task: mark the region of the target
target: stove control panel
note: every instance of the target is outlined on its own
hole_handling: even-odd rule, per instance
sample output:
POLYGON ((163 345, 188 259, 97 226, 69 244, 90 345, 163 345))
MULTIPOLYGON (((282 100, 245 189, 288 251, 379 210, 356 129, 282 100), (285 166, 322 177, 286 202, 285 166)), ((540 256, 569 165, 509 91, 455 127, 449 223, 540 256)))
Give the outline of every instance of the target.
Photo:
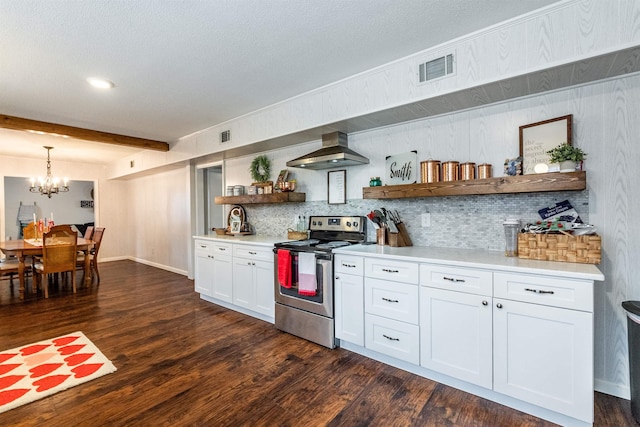
POLYGON ((364 217, 358 216, 311 216, 309 220, 309 229, 312 231, 334 231, 357 232, 363 232, 365 224, 364 217))

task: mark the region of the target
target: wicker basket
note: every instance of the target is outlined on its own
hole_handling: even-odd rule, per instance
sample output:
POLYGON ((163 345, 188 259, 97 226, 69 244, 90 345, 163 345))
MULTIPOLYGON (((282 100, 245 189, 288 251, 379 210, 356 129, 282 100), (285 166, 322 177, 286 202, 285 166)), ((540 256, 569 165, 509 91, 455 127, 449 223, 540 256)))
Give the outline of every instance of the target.
POLYGON ((518 258, 528 259, 595 264, 599 264, 601 260, 601 237, 598 235, 586 235, 576 236, 561 234, 542 234, 520 233, 518 236, 518 258))
POLYGON ((288 229, 288 236, 287 236, 289 240, 304 240, 308 238, 308 235, 306 231, 302 232, 291 230, 293 229, 288 229))

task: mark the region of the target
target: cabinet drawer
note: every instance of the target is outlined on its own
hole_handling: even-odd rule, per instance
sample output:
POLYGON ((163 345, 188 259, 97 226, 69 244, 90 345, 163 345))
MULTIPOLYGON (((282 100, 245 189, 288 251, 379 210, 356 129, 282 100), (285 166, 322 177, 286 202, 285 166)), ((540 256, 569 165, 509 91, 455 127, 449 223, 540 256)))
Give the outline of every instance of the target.
POLYGON ((418 284, 419 267, 417 263, 381 259, 375 258, 365 258, 365 276, 375 278, 400 282, 418 284))
POLYGON ((451 290, 480 295, 491 296, 493 289, 493 273, 490 271, 461 267, 454 267, 426 264, 420 264, 420 285, 449 290, 451 290))
POLYGON ((593 312, 593 281, 585 280, 580 280, 543 276, 505 273, 494 273, 494 297, 519 301, 584 311, 593 312))
POLYGON ((365 310, 367 313, 414 324, 419 324, 419 287, 415 285, 393 282, 384 281, 379 279, 366 278, 365 283, 365 310))
POLYGON ((270 261, 274 261, 274 256, 272 248, 266 247, 245 245, 237 244, 233 244, 233 253, 234 257, 238 257, 256 260, 270 261))
POLYGON ((204 240, 194 240, 194 245, 196 253, 200 252, 201 253, 212 253, 213 251, 213 247, 214 243, 212 241, 204 240))
POLYGON ((364 259, 361 257, 357 257, 339 254, 336 254, 335 258, 334 269, 336 273, 342 273, 358 275, 362 276, 364 269, 364 259))
POLYGON ((418 326, 369 314, 365 314, 365 347, 393 357, 418 365, 419 363, 419 328, 418 326))

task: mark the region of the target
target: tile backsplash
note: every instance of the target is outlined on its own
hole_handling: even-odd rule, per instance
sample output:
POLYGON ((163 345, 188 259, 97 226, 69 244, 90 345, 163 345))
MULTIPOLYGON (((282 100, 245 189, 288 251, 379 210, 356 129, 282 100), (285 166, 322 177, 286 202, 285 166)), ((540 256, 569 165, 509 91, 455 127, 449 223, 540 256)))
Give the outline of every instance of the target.
MULTIPOLYGON (((552 192, 418 198, 383 200, 358 199, 348 200, 346 204, 331 205, 325 202, 316 201, 301 203, 268 204, 260 205, 244 205, 249 222, 254 226, 257 234, 280 237, 286 235, 287 229, 295 227, 295 218, 302 216, 321 215, 365 215, 372 210, 382 207, 394 210, 398 210, 407 228, 414 245, 453 248, 473 248, 500 251, 504 250, 504 238, 502 222, 507 217, 519 218, 524 222, 534 222, 539 219, 538 210, 564 200, 569 200, 584 222, 588 223, 588 190, 580 191, 552 192), (431 226, 422 228, 422 213, 429 213, 431 226)), ((375 234, 369 221, 367 228, 368 240, 375 241, 375 234)))

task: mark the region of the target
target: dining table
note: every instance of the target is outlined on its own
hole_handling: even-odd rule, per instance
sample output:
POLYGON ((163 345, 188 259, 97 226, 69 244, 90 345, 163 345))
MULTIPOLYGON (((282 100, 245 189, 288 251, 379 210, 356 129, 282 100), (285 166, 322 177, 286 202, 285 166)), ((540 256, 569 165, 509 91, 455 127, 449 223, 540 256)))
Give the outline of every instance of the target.
MULTIPOLYGON (((25 259, 28 257, 37 257, 43 255, 42 239, 19 239, 15 240, 9 240, 0 242, 0 251, 6 255, 15 256, 18 260, 19 296, 22 301, 25 296, 25 259)), ((77 250, 84 252, 84 286, 89 287, 91 283, 90 261, 89 252, 94 245, 93 240, 77 237, 77 250)), ((31 292, 35 293, 36 290, 34 286, 31 292)))

